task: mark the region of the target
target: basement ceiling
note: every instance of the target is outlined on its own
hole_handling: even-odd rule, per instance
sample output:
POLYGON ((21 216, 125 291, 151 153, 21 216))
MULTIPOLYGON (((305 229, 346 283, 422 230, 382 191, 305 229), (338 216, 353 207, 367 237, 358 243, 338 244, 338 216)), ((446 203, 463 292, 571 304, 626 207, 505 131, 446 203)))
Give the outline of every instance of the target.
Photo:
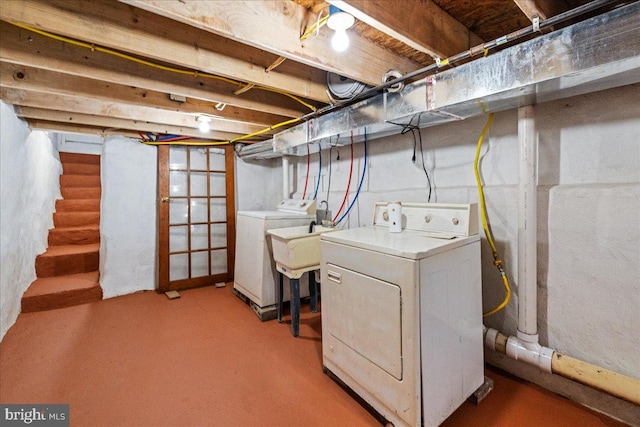
POLYGON ((349 30, 350 46, 344 54, 332 51, 330 40, 333 32, 326 25, 310 32, 328 13, 329 3, 313 0, 273 1, 99 0, 3 0, 0 6, 0 99, 15 106, 16 113, 36 129, 148 138, 163 135, 182 135, 209 141, 257 142, 297 123, 297 119, 332 102, 327 92, 327 71, 373 86, 382 84, 383 75, 391 69, 406 74, 443 59, 530 25, 535 16, 545 19, 589 2, 585 0, 351 0, 330 2, 356 16, 356 25, 349 30), (211 130, 205 134, 198 130, 198 116, 209 117, 211 130))

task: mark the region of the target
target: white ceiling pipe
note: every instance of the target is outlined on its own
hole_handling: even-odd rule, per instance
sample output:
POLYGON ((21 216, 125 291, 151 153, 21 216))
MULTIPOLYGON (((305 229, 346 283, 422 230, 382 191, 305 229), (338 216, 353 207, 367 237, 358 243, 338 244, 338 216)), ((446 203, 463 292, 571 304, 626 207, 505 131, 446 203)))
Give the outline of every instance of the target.
POLYGON ((289 199, 290 197, 289 184, 289 160, 288 156, 282 156, 282 162, 283 176, 282 189, 283 199, 289 199))
POLYGON ((532 346, 520 341, 517 337, 507 336, 492 328, 485 328, 485 346, 490 349, 504 354, 540 368, 546 372, 555 374, 640 406, 640 380, 617 373, 598 366, 562 354, 549 348, 536 345, 532 346), (509 342, 511 342, 511 351, 509 351, 509 342))
POLYGON ((526 343, 533 345, 538 343, 537 324, 537 202, 537 136, 535 124, 535 111, 532 105, 518 108, 519 172, 519 201, 518 224, 518 300, 518 320, 517 337, 526 343))

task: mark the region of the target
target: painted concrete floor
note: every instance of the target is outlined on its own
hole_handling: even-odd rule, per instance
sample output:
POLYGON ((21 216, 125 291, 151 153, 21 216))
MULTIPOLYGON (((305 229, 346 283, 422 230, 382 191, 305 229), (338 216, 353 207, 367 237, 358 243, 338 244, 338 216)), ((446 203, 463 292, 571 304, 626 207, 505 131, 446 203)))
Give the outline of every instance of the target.
MULTIPOLYGON (((181 299, 171 300, 154 292, 145 292, 78 306, 43 312, 21 314, 0 345, 0 403, 69 403, 71 426, 379 426, 378 421, 322 372, 321 333, 321 315, 309 313, 308 306, 303 306, 300 338, 291 337, 288 324, 274 321, 260 323, 250 308, 233 295, 230 283, 226 288, 208 287, 181 292, 181 299)), ((622 424, 490 367, 485 373, 495 381, 495 388, 479 406, 466 403, 445 422, 446 426, 615 426, 622 424)))

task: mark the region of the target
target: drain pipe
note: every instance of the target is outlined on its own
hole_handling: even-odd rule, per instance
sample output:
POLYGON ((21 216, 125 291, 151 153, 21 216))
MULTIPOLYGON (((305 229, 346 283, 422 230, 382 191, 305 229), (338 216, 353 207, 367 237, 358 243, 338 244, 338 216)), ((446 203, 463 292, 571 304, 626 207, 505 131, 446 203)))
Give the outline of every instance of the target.
POLYGON ((518 248, 518 320, 517 337, 507 336, 494 329, 485 327, 485 346, 492 350, 505 354, 511 358, 537 367, 544 372, 553 373, 635 404, 640 405, 640 381, 562 354, 539 344, 537 329, 537 257, 536 253, 537 235, 537 200, 536 196, 537 184, 537 142, 535 124, 535 111, 533 106, 519 107, 518 115, 519 163, 520 161, 518 248))
POLYGON ((288 156, 284 155, 283 154, 282 159, 283 178, 282 187, 282 191, 283 199, 290 199, 289 182, 289 160, 288 156))
POLYGON ((545 372, 551 373, 551 361, 553 350, 539 345, 537 329, 537 256, 536 252, 537 238, 537 195, 537 138, 535 124, 535 111, 533 106, 525 106, 518 109, 519 170, 518 252, 518 291, 517 295, 518 311, 518 325, 516 337, 509 337, 506 343, 506 354, 516 360, 521 360, 538 367, 545 372))

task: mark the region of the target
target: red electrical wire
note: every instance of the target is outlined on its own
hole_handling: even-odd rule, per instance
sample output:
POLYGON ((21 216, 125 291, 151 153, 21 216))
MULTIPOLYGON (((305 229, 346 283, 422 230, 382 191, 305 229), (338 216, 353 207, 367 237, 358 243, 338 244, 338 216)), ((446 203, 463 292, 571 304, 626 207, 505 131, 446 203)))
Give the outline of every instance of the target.
POLYGON ((353 152, 353 130, 351 133, 351 158, 349 176, 345 194, 344 198, 340 207, 333 219, 334 224, 343 208, 347 200, 349 192, 351 179, 352 178, 353 164, 354 157, 353 152))
POLYGON ((310 161, 310 157, 309 146, 307 143, 307 168, 305 182, 302 199, 305 199, 308 181, 309 175, 310 161))

